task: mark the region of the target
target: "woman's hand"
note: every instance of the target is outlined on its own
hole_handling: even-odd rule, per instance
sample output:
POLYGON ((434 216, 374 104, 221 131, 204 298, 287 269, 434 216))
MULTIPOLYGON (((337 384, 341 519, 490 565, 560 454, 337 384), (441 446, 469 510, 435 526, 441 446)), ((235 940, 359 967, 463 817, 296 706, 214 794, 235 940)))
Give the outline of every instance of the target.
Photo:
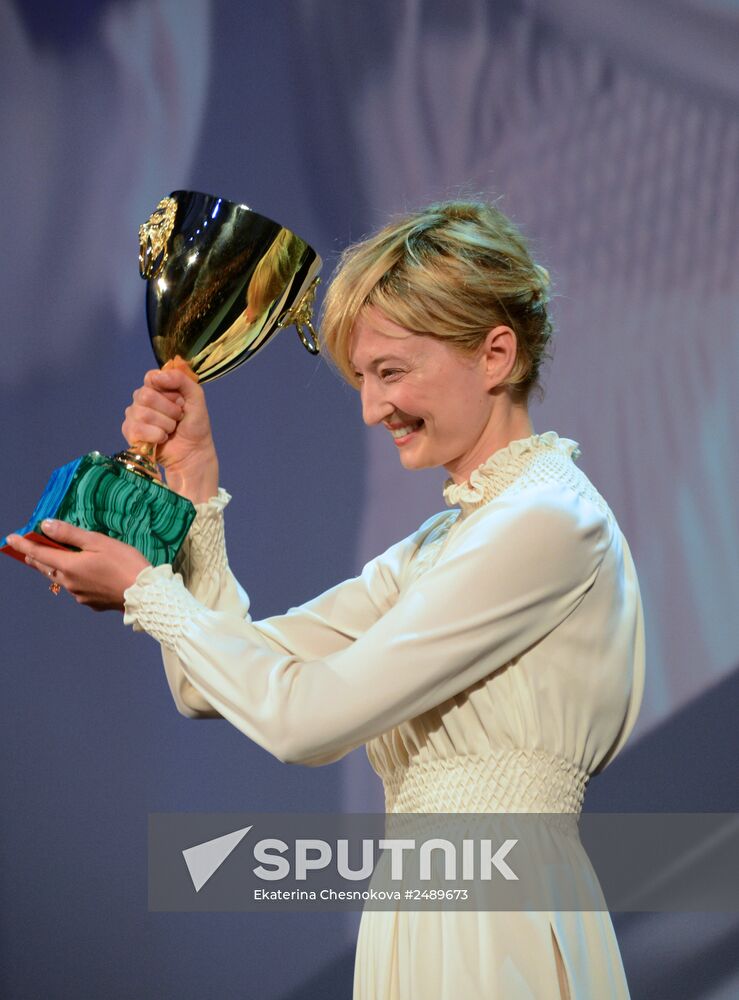
POLYGON ((19 535, 8 535, 7 542, 14 550, 25 555, 28 564, 70 592, 77 602, 98 611, 124 609, 123 593, 135 580, 141 570, 151 564, 136 548, 97 532, 88 531, 60 521, 47 520, 42 523, 43 532, 54 541, 78 547, 82 551, 74 552, 33 542, 19 535))
POLYGON ((216 494, 218 486, 218 463, 204 393, 185 361, 178 357, 162 368, 146 372, 143 385, 134 392, 132 404, 126 409, 122 432, 129 444, 153 443, 157 445, 157 461, 164 467, 168 484, 179 493, 187 497, 194 503, 204 502, 216 494))

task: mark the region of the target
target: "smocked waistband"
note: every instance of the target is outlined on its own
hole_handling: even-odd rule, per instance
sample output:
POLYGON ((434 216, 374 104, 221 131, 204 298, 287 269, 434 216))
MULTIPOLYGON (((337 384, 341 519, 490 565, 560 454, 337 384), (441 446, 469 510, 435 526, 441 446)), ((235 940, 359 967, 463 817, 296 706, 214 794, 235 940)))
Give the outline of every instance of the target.
POLYGON ((385 790, 386 813, 414 812, 419 813, 494 812, 581 813, 588 774, 572 762, 546 751, 513 749, 492 751, 482 754, 461 755, 417 761, 381 774, 385 790))

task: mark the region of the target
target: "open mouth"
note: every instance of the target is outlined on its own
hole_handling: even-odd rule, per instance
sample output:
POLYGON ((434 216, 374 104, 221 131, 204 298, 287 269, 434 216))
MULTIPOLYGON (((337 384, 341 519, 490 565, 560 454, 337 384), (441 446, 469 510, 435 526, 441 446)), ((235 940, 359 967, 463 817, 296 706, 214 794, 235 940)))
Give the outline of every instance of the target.
POLYGON ((396 428, 391 428, 391 433, 397 445, 403 443, 412 437, 418 431, 422 428, 424 421, 421 419, 396 428))

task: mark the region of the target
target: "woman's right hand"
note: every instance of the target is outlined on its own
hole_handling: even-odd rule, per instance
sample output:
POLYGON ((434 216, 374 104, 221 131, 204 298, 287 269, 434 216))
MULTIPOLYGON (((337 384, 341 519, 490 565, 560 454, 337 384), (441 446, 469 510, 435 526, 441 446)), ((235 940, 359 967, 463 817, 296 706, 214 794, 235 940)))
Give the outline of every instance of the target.
POLYGON ((187 497, 194 503, 204 502, 216 494, 218 487, 218 463, 204 393, 184 360, 176 358, 163 369, 155 369, 147 372, 142 386, 134 391, 132 404, 127 407, 121 430, 129 444, 153 443, 157 445, 157 461, 164 467, 168 484, 177 492, 187 497))

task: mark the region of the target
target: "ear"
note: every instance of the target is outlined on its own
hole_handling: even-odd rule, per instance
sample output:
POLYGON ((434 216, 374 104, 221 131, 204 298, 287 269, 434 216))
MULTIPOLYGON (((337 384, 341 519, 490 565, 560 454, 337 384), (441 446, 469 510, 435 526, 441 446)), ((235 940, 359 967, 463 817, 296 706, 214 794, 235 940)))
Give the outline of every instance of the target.
POLYGON ((515 332, 509 326, 502 325, 492 328, 487 334, 483 343, 481 358, 489 390, 504 383, 510 374, 515 363, 517 350, 517 340, 515 332))

